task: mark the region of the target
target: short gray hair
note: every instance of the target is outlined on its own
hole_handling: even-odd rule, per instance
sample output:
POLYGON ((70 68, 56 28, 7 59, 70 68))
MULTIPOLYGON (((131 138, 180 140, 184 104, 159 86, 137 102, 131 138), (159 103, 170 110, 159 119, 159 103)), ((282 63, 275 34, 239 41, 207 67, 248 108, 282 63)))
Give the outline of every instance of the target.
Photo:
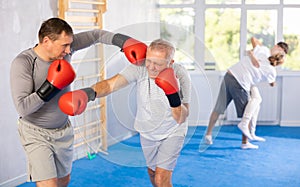
POLYGON ((149 49, 152 50, 158 50, 165 51, 166 55, 166 59, 168 60, 172 60, 174 56, 175 50, 175 48, 173 44, 165 40, 161 39, 157 39, 153 41, 152 41, 150 45, 149 44, 149 49))

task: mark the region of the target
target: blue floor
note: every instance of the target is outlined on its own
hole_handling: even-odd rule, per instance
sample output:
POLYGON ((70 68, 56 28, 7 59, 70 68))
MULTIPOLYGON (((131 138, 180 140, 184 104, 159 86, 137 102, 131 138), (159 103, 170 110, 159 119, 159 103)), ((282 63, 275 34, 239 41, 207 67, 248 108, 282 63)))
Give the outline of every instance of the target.
MULTIPOLYGON (((258 150, 240 150, 241 138, 241 134, 236 126, 223 126, 220 131, 212 146, 203 152, 199 152, 199 144, 207 127, 190 127, 184 148, 179 159, 173 175, 173 183, 174 187, 239 187, 300 187, 300 127, 259 126, 257 129, 257 134, 263 136, 268 141, 255 143, 260 146, 258 150)), ((140 148, 138 134, 134 137, 110 147, 108 156, 100 155, 91 160, 85 158, 75 161, 73 165, 72 177, 70 185, 75 187, 79 186, 120 187, 152 187, 148 177, 143 156, 140 148)), ((25 183, 19 187, 29 187, 34 186, 34 183, 25 183)))

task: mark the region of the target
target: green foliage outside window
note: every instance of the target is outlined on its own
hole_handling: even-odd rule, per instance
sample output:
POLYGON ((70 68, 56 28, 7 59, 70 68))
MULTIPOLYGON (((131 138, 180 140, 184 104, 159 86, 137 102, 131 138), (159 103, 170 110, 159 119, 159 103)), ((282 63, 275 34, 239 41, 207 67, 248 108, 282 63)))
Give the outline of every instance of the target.
MULTIPOLYGON (((210 8, 205 8, 205 14, 204 43, 205 47, 204 62, 216 63, 216 70, 224 71, 232 65, 239 62, 241 50, 241 29, 241 9, 240 7, 228 8, 210 8)), ((177 41, 176 45, 182 52, 176 55, 179 61, 194 61, 194 56, 197 51, 194 51, 195 42, 199 41, 194 34, 195 25, 194 20, 194 8, 162 8, 160 12, 162 24, 161 33, 162 37, 170 40, 177 41), (178 32, 168 28, 167 24, 173 25, 173 26, 182 28, 186 31, 178 33, 178 32)), ((271 48, 276 42, 278 14, 277 10, 272 8, 268 9, 249 9, 245 11, 247 19, 246 28, 246 51, 252 48, 250 41, 250 38, 253 36, 259 39, 267 47, 271 48)), ((295 33, 283 33, 284 41, 289 44, 290 49, 287 57, 286 62, 283 66, 284 69, 293 70, 300 70, 300 53, 299 34, 295 33)))

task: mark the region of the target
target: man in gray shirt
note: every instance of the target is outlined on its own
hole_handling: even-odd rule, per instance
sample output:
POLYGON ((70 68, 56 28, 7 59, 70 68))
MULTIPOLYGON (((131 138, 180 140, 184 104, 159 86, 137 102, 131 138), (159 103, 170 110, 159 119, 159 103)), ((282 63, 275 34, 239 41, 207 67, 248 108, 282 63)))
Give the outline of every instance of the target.
POLYGON ((145 44, 125 35, 117 34, 102 30, 95 30, 74 34, 72 29, 68 23, 58 18, 50 18, 42 24, 38 34, 39 42, 35 47, 26 50, 20 53, 12 62, 10 75, 11 89, 12 97, 17 111, 20 117, 18 128, 20 139, 26 153, 28 164, 28 180, 35 181, 37 186, 67 186, 70 180, 70 174, 72 166, 73 152, 73 144, 74 134, 67 115, 62 112, 58 106, 58 100, 62 94, 70 91, 69 85, 75 77, 72 73, 72 68, 69 63, 73 54, 78 50, 85 48, 97 43, 103 43, 120 47, 130 62, 137 65, 143 62, 146 54, 147 47, 145 44), (55 77, 59 74, 59 78, 55 77))

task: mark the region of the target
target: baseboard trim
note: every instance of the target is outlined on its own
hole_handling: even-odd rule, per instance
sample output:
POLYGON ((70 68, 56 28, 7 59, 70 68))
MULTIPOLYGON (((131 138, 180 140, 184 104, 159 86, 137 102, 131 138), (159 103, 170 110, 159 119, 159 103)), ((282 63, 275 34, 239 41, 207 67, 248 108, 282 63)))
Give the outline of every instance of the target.
POLYGON ((8 180, 0 184, 1 187, 10 187, 17 186, 26 182, 27 180, 27 174, 25 174, 27 173, 23 174, 14 178, 8 180))
POLYGON ((281 121, 280 126, 287 127, 300 127, 300 124, 299 126, 300 122, 300 121, 281 121))

